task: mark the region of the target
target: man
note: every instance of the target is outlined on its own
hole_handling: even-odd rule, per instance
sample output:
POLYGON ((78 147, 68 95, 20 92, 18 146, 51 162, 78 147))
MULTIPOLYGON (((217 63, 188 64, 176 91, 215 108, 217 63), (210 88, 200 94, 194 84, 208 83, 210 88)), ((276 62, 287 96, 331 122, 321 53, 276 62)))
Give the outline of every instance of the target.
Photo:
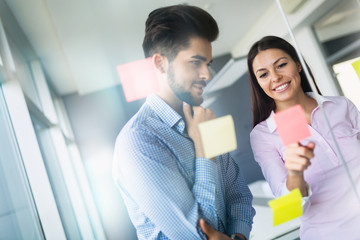
POLYGON ((208 66, 212 63, 212 51, 211 42, 218 37, 218 27, 216 21, 205 11, 197 7, 185 5, 176 5, 157 9, 150 13, 147 20, 143 46, 145 57, 151 57, 160 83, 160 91, 155 95, 149 96, 142 107, 121 131, 116 141, 114 157, 114 178, 121 192, 139 239, 185 239, 228 238, 232 235, 233 239, 248 239, 255 212, 251 205, 252 196, 240 173, 238 166, 228 154, 211 159, 205 159, 198 128, 199 123, 216 117, 210 110, 199 106, 203 101, 202 94, 207 81, 211 78, 208 66))

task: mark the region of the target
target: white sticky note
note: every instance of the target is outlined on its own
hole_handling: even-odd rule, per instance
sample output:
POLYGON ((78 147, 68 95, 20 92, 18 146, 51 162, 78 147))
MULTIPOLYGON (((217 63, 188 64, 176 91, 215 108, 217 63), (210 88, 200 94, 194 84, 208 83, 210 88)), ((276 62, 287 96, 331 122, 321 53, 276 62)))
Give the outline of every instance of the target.
POLYGON ((201 123, 199 125, 199 129, 204 150, 205 157, 210 159, 214 157, 234 150, 237 148, 237 144, 234 124, 233 119, 231 115, 227 115, 222 117, 201 123))

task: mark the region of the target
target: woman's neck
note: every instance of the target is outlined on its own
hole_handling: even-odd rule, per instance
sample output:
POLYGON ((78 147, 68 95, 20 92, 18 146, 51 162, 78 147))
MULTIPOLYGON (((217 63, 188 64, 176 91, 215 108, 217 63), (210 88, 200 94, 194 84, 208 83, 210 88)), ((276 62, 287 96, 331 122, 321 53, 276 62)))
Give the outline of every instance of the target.
POLYGON ((312 112, 318 105, 316 100, 308 96, 302 91, 301 91, 296 98, 293 99, 286 102, 280 102, 276 103, 276 107, 275 112, 278 112, 289 108, 298 104, 300 104, 303 110, 307 120, 308 124, 312 125, 311 124, 311 116, 312 112))

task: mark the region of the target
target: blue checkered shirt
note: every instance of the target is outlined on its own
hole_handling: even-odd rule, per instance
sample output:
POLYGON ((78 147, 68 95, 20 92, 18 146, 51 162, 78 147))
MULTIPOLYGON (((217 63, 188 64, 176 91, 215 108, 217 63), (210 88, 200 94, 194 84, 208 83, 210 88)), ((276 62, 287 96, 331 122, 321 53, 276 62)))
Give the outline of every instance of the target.
POLYGON ((255 211, 252 207, 252 195, 241 174, 238 166, 232 158, 227 154, 217 157, 215 162, 205 158, 196 158, 194 144, 187 134, 184 119, 157 95, 151 95, 135 116, 122 129, 116 141, 114 155, 113 175, 122 195, 132 222, 137 230, 138 239, 207 239, 198 226, 198 221, 201 217, 214 228, 226 234, 241 233, 248 239, 255 211))

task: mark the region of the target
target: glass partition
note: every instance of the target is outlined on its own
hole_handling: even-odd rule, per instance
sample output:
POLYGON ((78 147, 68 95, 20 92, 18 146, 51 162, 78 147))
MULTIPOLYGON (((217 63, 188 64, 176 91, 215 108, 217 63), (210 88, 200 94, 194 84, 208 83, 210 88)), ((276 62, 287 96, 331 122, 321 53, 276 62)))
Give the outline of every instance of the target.
POLYGON ((340 2, 324 15, 319 18, 313 25, 314 32, 319 43, 319 47, 323 50, 325 58, 330 70, 338 83, 344 96, 348 97, 360 110, 360 83, 359 76, 356 72, 352 64, 360 59, 360 5, 359 1, 353 0, 348 0, 340 2))
POLYGON ((65 182, 61 167, 59 164, 59 160, 53 145, 53 140, 50 134, 50 130, 48 126, 45 126, 43 122, 39 120, 33 115, 31 115, 32 120, 35 130, 36 135, 43 158, 44 162, 49 178, 55 198, 56 203, 64 229, 66 235, 68 239, 81 239, 81 235, 71 200, 69 196, 68 189, 65 182))
POLYGON ((17 144, 9 117, 5 100, 3 96, 2 86, 0 83, 0 239, 44 239, 44 238, 38 215, 34 204, 34 200, 29 185, 17 144))
POLYGON ((360 110, 360 69, 357 63, 360 58, 360 2, 355 0, 337 1, 295 1, 277 0, 277 4, 288 27, 290 43, 295 46, 302 66, 310 83, 312 91, 321 95, 312 96, 317 102, 317 106, 311 113, 311 121, 309 125, 312 135, 311 139, 315 144, 314 154, 309 169, 304 171, 305 179, 312 190, 308 203, 304 208, 302 223, 304 236, 320 236, 305 226, 315 225, 316 220, 326 237, 330 232, 339 231, 339 226, 346 222, 348 230, 342 233, 344 238, 358 238, 358 227, 360 222, 360 110), (303 3, 288 12, 287 7, 297 4, 294 2, 303 3), (301 16, 305 17, 300 24, 297 19, 301 16), (320 92, 318 92, 315 85, 319 87, 320 92), (305 60, 309 64, 306 68, 305 60))

